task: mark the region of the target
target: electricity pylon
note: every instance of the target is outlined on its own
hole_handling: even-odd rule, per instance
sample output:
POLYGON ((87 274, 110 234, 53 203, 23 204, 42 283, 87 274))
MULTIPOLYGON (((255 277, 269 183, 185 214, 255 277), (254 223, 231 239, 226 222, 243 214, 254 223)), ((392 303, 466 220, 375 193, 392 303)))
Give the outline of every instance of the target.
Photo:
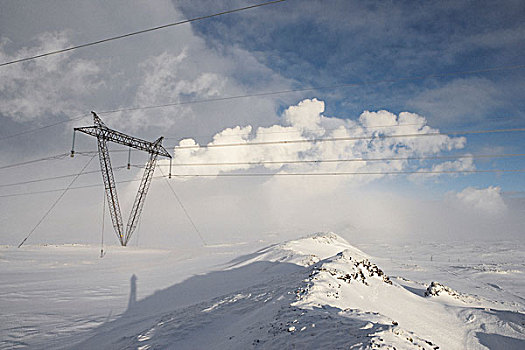
POLYGON ((156 161, 158 156, 168 157, 171 164, 171 156, 161 144, 164 137, 159 137, 156 141, 151 142, 127 135, 118 131, 108 128, 102 121, 95 112, 92 112, 94 121, 94 126, 74 128, 73 141, 71 156, 74 156, 74 148, 75 132, 78 131, 96 137, 98 142, 98 151, 102 176, 104 183, 112 221, 114 229, 122 246, 126 246, 136 228, 154 172, 156 161), (110 160, 109 151, 107 145, 108 141, 113 142, 136 149, 148 152, 150 156, 147 164, 127 223, 126 230, 124 231, 123 221, 117 194, 116 186, 110 160))

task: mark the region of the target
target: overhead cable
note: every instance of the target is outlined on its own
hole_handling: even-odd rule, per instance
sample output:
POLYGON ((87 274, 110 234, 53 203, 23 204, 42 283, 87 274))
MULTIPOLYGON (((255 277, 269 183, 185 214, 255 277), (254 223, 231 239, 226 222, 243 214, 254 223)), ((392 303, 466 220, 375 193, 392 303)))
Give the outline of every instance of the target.
POLYGON ((69 153, 63 153, 61 154, 57 154, 57 155, 40 158, 18 163, 10 164, 2 166, 0 166, 0 169, 6 169, 35 163, 39 162, 65 158, 65 157, 69 156, 69 153))
POLYGON ((214 98, 193 100, 160 104, 117 109, 100 112, 98 114, 108 114, 120 112, 161 108, 184 105, 233 100, 254 97, 260 97, 298 92, 303 92, 328 89, 333 89, 351 87, 355 87, 367 85, 374 85, 384 83, 395 83, 407 81, 413 81, 422 80, 430 78, 438 78, 462 75, 467 75, 510 70, 521 69, 525 68, 525 64, 508 66, 494 67, 483 69, 458 71, 441 73, 392 79, 382 79, 367 81, 310 87, 293 89, 289 89, 248 94, 220 97, 214 98))
POLYGON ((0 141, 1 141, 30 133, 31 133, 56 126, 66 123, 79 120, 84 118, 90 115, 91 114, 83 114, 83 115, 63 120, 37 128, 25 130, 17 133, 1 137, 0 136, 0 141))
MULTIPOLYGON (((397 124, 389 124, 369 126, 365 125, 360 125, 348 126, 343 124, 338 127, 332 128, 317 128, 307 130, 310 132, 315 132, 319 131, 322 132, 338 130, 342 127, 346 130, 363 129, 368 129, 393 128, 411 126, 431 126, 426 124, 422 125, 421 123, 404 123, 400 124, 396 123, 397 124)), ((304 131, 300 129, 289 130, 273 131, 261 131, 257 129, 256 135, 281 134, 294 134, 301 133, 304 131)), ((516 117, 493 117, 489 118, 484 118, 483 121, 485 122, 506 120, 504 121, 516 120, 516 117)), ((209 136, 209 134, 195 134, 190 137, 164 137, 164 140, 179 140, 183 138, 195 138, 200 136, 205 137, 209 136)), ((238 133, 229 133, 226 135, 220 135, 225 137, 236 136, 245 136, 246 132, 242 133, 240 132, 238 133)), ((286 129, 291 127, 284 126, 282 127, 286 129)))
POLYGON ((483 154, 477 155, 467 154, 461 155, 439 156, 390 157, 382 158, 363 158, 341 159, 325 159, 303 160, 287 160, 267 161, 245 162, 217 162, 195 163, 173 163, 172 167, 208 166, 225 166, 248 165, 253 166, 271 164, 306 164, 311 163, 315 164, 322 163, 333 163, 356 162, 396 161, 427 160, 453 159, 478 158, 502 158, 521 157, 525 156, 525 153, 521 153, 517 154, 483 154))
MULTIPOLYGON (((37 191, 33 191, 20 193, 10 194, 0 195, 0 198, 14 197, 21 196, 37 194, 43 194, 64 191, 64 187, 59 189, 54 189, 37 191)), ((103 187, 103 184, 93 184, 89 185, 85 185, 72 187, 67 190, 73 190, 90 188, 99 187, 103 187)), ((139 179, 133 179, 131 180, 127 180, 117 181, 114 183, 127 183, 131 182, 142 181, 139 179)), ((162 178, 159 176, 157 176, 153 178, 162 178)))
MULTIPOLYGON (((94 170, 90 171, 84 171, 80 173, 63 175, 37 179, 18 182, 14 183, 0 184, 0 187, 9 187, 28 184, 48 181, 66 178, 96 173, 100 173, 100 170, 94 170)), ((120 170, 128 167, 126 166, 121 166, 113 168, 113 170, 120 170)))
POLYGON ((342 176, 367 175, 374 175, 378 176, 383 175, 396 175, 419 174, 423 175, 426 174, 456 174, 487 173, 518 173, 525 172, 525 169, 489 169, 485 170, 444 170, 440 171, 436 170, 425 170, 382 172, 383 171, 373 172, 316 172, 294 173, 231 173, 209 174, 172 174, 173 177, 189 177, 187 178, 196 177, 255 177, 278 176, 282 176, 286 177, 291 176, 342 176))
POLYGON ((174 149, 195 149, 216 148, 221 147, 244 146, 273 145, 278 144, 291 144, 315 142, 353 141, 356 140, 371 140, 380 139, 401 138, 425 137, 440 136, 453 136, 462 135, 485 134, 494 133, 517 132, 521 132, 525 131, 525 128, 511 128, 509 129, 474 130, 466 131, 436 132, 426 133, 415 133, 409 134, 387 135, 364 136, 342 137, 323 138, 309 139, 286 140, 270 141, 235 143, 211 144, 204 146, 197 145, 179 146, 173 146, 174 149))
POLYGON ((176 199, 183 211, 188 220, 191 224, 194 230, 197 234, 200 239, 201 242, 206 248, 207 244, 201 233, 194 222, 182 201, 171 185, 167 177, 163 173, 161 168, 159 168, 159 169, 161 173, 172 193, 176 199))
POLYGON ((111 41, 117 40, 166 28, 211 18, 255 8, 278 3, 286 1, 287 0, 277 0, 244 7, 225 11, 213 14, 198 17, 181 21, 171 23, 159 26, 137 31, 125 34, 107 38, 70 47, 58 50, 48 52, 37 55, 14 60, 8 62, 0 63, 0 67, 48 56, 62 53, 82 48, 96 45, 111 41))
MULTIPOLYGON (((323 138, 311 139, 288 140, 284 140, 260 142, 233 143, 223 144, 214 144, 202 146, 198 145, 193 146, 168 146, 165 148, 184 149, 198 149, 224 147, 237 146, 253 146, 262 145, 285 144, 290 144, 314 142, 332 142, 341 141, 364 140, 395 138, 411 137, 442 136, 449 136, 483 134, 513 132, 520 132, 525 131, 525 128, 514 128, 512 129, 473 130, 428 133, 424 134, 419 133, 413 134, 389 135, 364 136, 352 137, 323 138)), ((34 163, 44 161, 63 158, 69 155, 68 153, 65 153, 28 161, 24 162, 0 166, 0 170, 34 163)), ((84 155, 90 155, 98 152, 96 151, 80 151, 75 154, 84 155)), ((113 150, 109 152, 124 152, 129 150, 113 150)))
MULTIPOLYGON (((365 158, 339 159, 295 160, 266 161, 254 162, 225 162, 193 163, 175 163, 171 165, 174 167, 209 166, 227 166, 246 165, 253 166, 271 164, 308 164, 357 162, 399 161, 424 160, 461 159, 471 158, 476 159, 524 157, 525 153, 521 154, 470 154, 443 156, 430 156, 408 157, 365 158)), ((100 170, 94 170, 90 171, 85 171, 78 174, 69 174, 37 179, 5 184, 0 184, 0 187, 10 187, 54 180, 83 175, 91 174, 100 172, 100 170)), ((128 167, 125 165, 113 168, 115 170, 121 170, 128 167)), ((138 165, 129 165, 135 168, 144 168, 144 166, 138 165)), ((161 172, 162 165, 156 164, 161 172)))
POLYGON ((93 159, 96 156, 92 156, 77 175, 63 191, 60 195, 41 218, 29 233, 21 242, 18 246, 19 249, 34 232, 40 225, 43 221, 51 212, 63 197, 83 171, 84 171, 93 159))
MULTIPOLYGON (((301 176, 305 177, 312 176, 365 176, 396 175, 419 174, 423 175, 428 174, 471 174, 478 173, 482 174, 499 173, 506 173, 508 174, 525 172, 525 169, 489 169, 485 170, 445 170, 441 171, 429 170, 400 171, 392 172, 318 172, 290 173, 232 173, 228 174, 224 173, 216 174, 172 174, 173 178, 178 177, 182 178, 203 177, 262 177, 275 176, 290 177, 301 176)), ((56 189, 37 191, 0 195, 0 198, 4 198, 58 192, 66 190, 62 188, 56 189)), ((87 188, 102 187, 102 184, 87 185, 71 187, 67 190, 85 189, 87 188)), ((135 179, 131 180, 117 181, 114 183, 127 183, 141 181, 140 179, 135 179)), ((168 178, 170 176, 154 176, 153 179, 168 178)))
MULTIPOLYGON (((421 123, 406 123, 402 124, 389 124, 373 126, 360 126, 362 125, 350 126, 348 127, 344 125, 334 128, 323 128, 309 129, 308 132, 323 131, 332 131, 337 130, 343 127, 347 130, 360 129, 383 128, 413 126, 421 126, 421 123)), ((262 131, 264 132, 259 131, 256 133, 257 135, 278 134, 288 134, 301 133, 304 131, 299 129, 292 130, 270 131, 262 131)), ((247 133, 235 133, 231 134, 229 133, 226 135, 222 135, 227 137, 232 136, 243 136, 247 133)), ((164 140, 177 139, 181 138, 175 137, 164 137, 164 140)), ((207 136, 205 135, 194 135, 193 138, 197 136, 207 136)))

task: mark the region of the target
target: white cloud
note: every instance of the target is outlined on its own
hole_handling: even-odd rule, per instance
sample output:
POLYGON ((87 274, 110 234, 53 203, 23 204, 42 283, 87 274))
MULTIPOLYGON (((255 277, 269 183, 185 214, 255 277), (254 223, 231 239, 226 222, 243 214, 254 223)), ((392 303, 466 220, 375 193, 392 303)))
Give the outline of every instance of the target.
POLYGON ((321 128, 321 113, 323 113, 325 109, 325 105, 323 101, 319 101, 315 99, 313 100, 306 100, 302 101, 296 106, 292 106, 287 109, 284 114, 284 118, 287 123, 295 128, 302 133, 311 133, 314 135, 322 135, 323 131, 321 128))
MULTIPOLYGON (((174 151, 174 173, 187 175, 198 174, 212 175, 240 170, 255 169, 266 172, 284 174, 288 173, 359 172, 391 172, 418 169, 419 165, 410 163, 406 160, 390 160, 359 162, 355 161, 339 162, 301 162, 304 161, 429 156, 464 147, 466 140, 462 137, 449 137, 445 135, 422 137, 403 137, 403 135, 424 135, 440 131, 428 126, 425 118, 416 114, 404 112, 398 116, 387 111, 363 112, 357 121, 332 117, 328 118, 323 115, 325 103, 316 99, 306 99, 293 106, 283 112, 283 125, 279 124, 268 127, 260 127, 254 130, 251 126, 228 128, 216 134, 207 147, 201 147, 192 139, 182 140, 174 151), (178 166, 190 163, 244 163, 240 164, 207 166, 178 166), (357 138, 353 140, 305 142, 313 138, 357 138), (264 144, 248 146, 242 144, 276 142, 276 144, 264 144), (221 144, 235 144, 235 146, 213 147, 221 144), (290 161, 295 163, 274 163, 280 161, 290 161), (280 143, 284 140, 291 140, 296 142, 280 143), (400 137, 380 137, 384 135, 392 135, 400 137), (269 164, 260 162, 275 162, 269 164)), ((333 190, 340 181, 355 183, 367 183, 384 175, 369 176, 342 176, 327 181, 321 178, 310 180, 320 186, 312 186, 318 190, 325 190, 328 183, 333 190)), ((432 170, 464 170, 473 168, 472 160, 464 159, 456 162, 451 162, 434 165, 432 170)))
MULTIPOLYGON (((90 60, 72 58, 66 53, 3 67, 0 71, 0 113, 16 121, 21 122, 39 119, 48 114, 54 115, 80 113, 83 103, 78 101, 88 95, 101 84, 100 79, 100 69, 98 65, 90 60)), ((0 46, 0 61, 5 62, 70 46, 69 38, 66 32, 56 32, 52 33, 44 33, 36 38, 37 44, 30 48, 23 48, 11 55, 6 53, 7 40, 3 40, 0 46)))
POLYGON ((472 187, 466 187, 462 192, 448 194, 448 198, 453 204, 462 206, 463 208, 476 210, 485 214, 490 214, 494 215, 501 214, 506 211, 507 207, 501 195, 501 188, 499 187, 490 186, 483 189, 479 189, 472 187))
MULTIPOLYGON (((289 80, 282 77, 257 60, 253 53, 234 46, 212 47, 201 37, 195 35, 191 25, 183 25, 149 34, 139 35, 105 44, 4 67, 0 71, 0 115, 21 122, 38 120, 42 123, 56 121, 59 116, 73 117, 93 110, 97 112, 135 107, 167 104, 218 97, 242 95, 268 90, 284 90, 290 88, 289 80)), ((4 62, 105 37, 110 33, 124 33, 137 28, 144 28, 185 18, 170 0, 161 0, 153 3, 134 1, 118 2, 110 4, 89 3, 80 7, 70 4, 49 13, 45 6, 38 5, 45 19, 39 17, 33 25, 48 30, 33 42, 20 33, 10 33, 17 45, 12 45, 5 37, 0 45, 0 59, 4 62), (85 11, 95 14, 89 21, 85 21, 85 11), (27 48, 15 49, 19 43, 26 43, 27 48)), ((283 97, 271 96, 261 96, 248 99, 239 99, 231 102, 188 104, 170 107, 101 115, 108 126, 116 128, 149 139, 156 137, 161 129, 164 136, 203 135, 208 139, 218 130, 246 121, 255 125, 267 125, 275 122, 278 102, 283 97)))
POLYGON ((461 158, 456 160, 443 162, 434 164, 429 168, 422 168, 418 169, 418 173, 411 175, 410 179, 415 181, 419 181, 423 179, 430 178, 435 178, 447 174, 451 176, 457 176, 459 171, 472 171, 476 169, 473 158, 467 157, 465 158, 461 158))
MULTIPOLYGON (((150 106, 183 102, 184 97, 187 100, 199 100, 219 96, 223 90, 228 78, 217 73, 211 72, 204 72, 188 77, 186 72, 188 68, 187 64, 188 58, 187 50, 183 49, 179 54, 164 52, 156 56, 151 56, 139 65, 139 80, 132 106, 150 106)), ((123 113, 113 118, 121 127, 132 130, 144 129, 145 124, 149 127, 156 126, 167 128, 184 121, 184 119, 193 117, 192 108, 187 104, 156 109, 153 114, 150 110, 139 110, 123 113)))
MULTIPOLYGON (((132 131, 142 130, 146 127, 174 131, 173 133, 199 135, 206 131, 210 137, 216 131, 241 121, 248 121, 256 125, 264 124, 276 119, 276 112, 279 96, 260 96, 229 101, 229 97, 246 95, 253 91, 258 92, 269 90, 289 89, 289 83, 269 68, 257 61, 251 53, 235 47, 225 47, 220 50, 208 47, 202 38, 193 35, 190 29, 184 33, 184 45, 173 43, 166 45, 166 50, 160 53, 150 55, 138 63, 138 69, 132 68, 121 77, 129 88, 128 97, 117 103, 123 103, 122 108, 133 107, 141 107, 176 104, 160 108, 126 111, 110 117, 123 128, 132 131), (205 100, 227 98, 223 101, 214 103, 206 103, 205 100)), ((170 37, 169 41, 176 41, 170 37)))

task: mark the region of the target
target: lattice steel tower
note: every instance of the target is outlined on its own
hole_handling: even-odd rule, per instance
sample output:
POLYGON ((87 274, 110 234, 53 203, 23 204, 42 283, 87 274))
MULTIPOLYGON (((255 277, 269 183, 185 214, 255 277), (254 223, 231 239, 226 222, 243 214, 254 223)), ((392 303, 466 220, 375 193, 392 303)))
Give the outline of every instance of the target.
POLYGON ((73 141, 71 156, 74 156, 74 148, 75 132, 78 131, 96 137, 98 142, 98 151, 102 176, 104 182, 107 199, 109 206, 113 227, 122 246, 126 246, 136 228, 154 172, 157 158, 159 156, 169 157, 171 164, 171 156, 161 144, 164 137, 159 137, 156 141, 151 142, 127 135, 118 131, 108 128, 102 121, 95 112, 92 112, 94 120, 94 126, 74 128, 73 141), (150 156, 147 164, 126 226, 126 230, 124 231, 123 221, 117 194, 116 186, 110 160, 109 151, 107 145, 108 141, 113 142, 136 149, 148 152, 150 156))

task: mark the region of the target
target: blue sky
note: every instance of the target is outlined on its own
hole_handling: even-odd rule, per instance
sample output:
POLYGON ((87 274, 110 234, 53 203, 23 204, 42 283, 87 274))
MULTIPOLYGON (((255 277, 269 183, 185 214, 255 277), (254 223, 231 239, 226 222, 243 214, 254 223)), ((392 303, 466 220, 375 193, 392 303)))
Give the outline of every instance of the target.
MULTIPOLYGON (((180 141, 200 144, 256 141, 280 138, 335 136, 335 128, 345 135, 367 135, 375 129, 365 129, 375 117, 400 120, 402 112, 411 112, 407 120, 424 123, 408 132, 422 132, 424 124, 432 131, 458 131, 525 127, 524 68, 469 74, 448 73, 525 65, 525 4, 521 1, 451 1, 429 2, 397 1, 290 1, 161 30, 26 63, 0 67, 0 138, 86 114, 87 118, 0 141, 0 164, 9 164, 69 151, 73 127, 90 125, 89 112, 279 91, 346 84, 358 85, 177 106, 148 110, 100 114, 108 126, 148 139, 166 136, 165 146, 175 146, 180 141), (402 80, 406 78, 444 74, 444 76, 402 80)), ((305 221, 301 229, 334 229, 350 226, 377 233, 383 228, 363 221, 375 207, 382 207, 385 218, 404 206, 408 209, 397 216, 407 219, 398 225, 399 233, 419 227, 426 217, 434 221, 435 201, 448 208, 450 232, 487 211, 491 227, 507 223, 514 236, 518 235, 525 184, 522 173, 380 177, 285 181, 277 178, 230 180, 224 178, 182 181, 178 185, 192 207, 198 208, 211 198, 228 198, 226 209, 208 217, 195 214, 211 232, 251 230, 255 232, 281 231, 285 221, 305 221), (307 221, 305 213, 322 210, 336 202, 341 209, 315 222, 307 221), (369 198, 366 205, 355 200, 357 191, 381 201, 381 192, 390 198, 384 206, 369 198), (256 212, 275 217, 271 221, 249 220, 256 212), (228 215, 236 212, 244 226, 236 226, 228 215), (289 198, 275 204, 274 193, 286 193, 289 198), (287 210, 286 201, 291 199, 296 208, 287 210), (357 214, 349 219, 343 214, 351 210, 357 214), (358 208, 368 208, 367 214, 358 214, 358 208), (264 198, 254 204, 253 198, 264 198)), ((0 0, 0 62, 176 21, 258 3, 254 1, 89 1, 20 1, 0 0)), ((178 153, 178 158, 189 162, 291 160, 384 156, 447 156, 457 154, 487 154, 524 153, 523 132, 445 138, 411 145, 400 142, 349 146, 277 147, 217 154, 201 149, 194 153, 178 153)), ((476 160, 468 164, 450 159, 399 164, 394 162, 372 163, 360 168, 339 166, 337 171, 383 171, 449 169, 524 169, 525 157, 476 160)), ((6 240, 17 240, 17 220, 32 212, 27 230, 53 198, 32 196, 31 209, 23 209, 28 197, 16 197, 3 204, 6 240)), ((0 173, 4 183, 73 173, 82 167, 80 158, 69 162, 45 163, 0 173)), ((329 171, 328 165, 298 167, 289 165, 278 167, 221 168, 221 172, 239 171, 258 172, 329 171)), ((45 182, 30 186, 4 188, 4 194, 60 188, 70 180, 45 182)), ((94 212, 100 196, 97 189, 84 195, 83 211, 94 212)), ((95 149, 94 139, 77 137, 77 150, 95 149)), ((90 229, 80 207, 68 216, 90 229)), ((101 182, 98 174, 83 177, 85 184, 101 182)), ((130 171, 123 178, 134 178, 140 174, 130 171)), ((403 129, 377 129, 385 134, 403 129)), ((47 230, 67 231, 51 224, 47 230)), ((160 233, 169 230, 154 222, 160 233)), ((69 203, 81 204, 73 194, 69 203)), ((179 216, 173 221, 185 227, 179 216)), ((115 156, 115 163, 126 161, 115 156)), ((122 192, 135 190, 124 186, 122 192)))
MULTIPOLYGON (((206 38, 208 45, 220 48, 235 45, 254 53, 259 60, 284 76, 295 81, 298 87, 321 86, 410 77, 521 64, 524 47, 523 2, 458 2, 454 1, 434 3, 397 2, 305 1, 291 1, 251 12, 239 17, 230 16, 194 24, 195 30, 206 38)), ((522 117, 523 104, 518 87, 523 83, 524 69, 504 72, 435 78, 391 84, 376 84, 364 89, 353 88, 319 91, 311 94, 330 102, 326 113, 350 112, 357 114, 366 109, 388 108, 393 111, 411 110, 421 113, 441 125, 464 125, 466 121, 484 122, 491 117, 522 117), (464 106, 473 101, 462 95, 464 102, 458 99, 446 100, 442 88, 468 94, 477 99, 477 106, 464 106)), ((202 7, 201 2, 182 2, 182 10, 188 17, 197 14, 202 7)), ((208 0, 206 7, 211 10, 221 8, 217 2, 208 0)))

